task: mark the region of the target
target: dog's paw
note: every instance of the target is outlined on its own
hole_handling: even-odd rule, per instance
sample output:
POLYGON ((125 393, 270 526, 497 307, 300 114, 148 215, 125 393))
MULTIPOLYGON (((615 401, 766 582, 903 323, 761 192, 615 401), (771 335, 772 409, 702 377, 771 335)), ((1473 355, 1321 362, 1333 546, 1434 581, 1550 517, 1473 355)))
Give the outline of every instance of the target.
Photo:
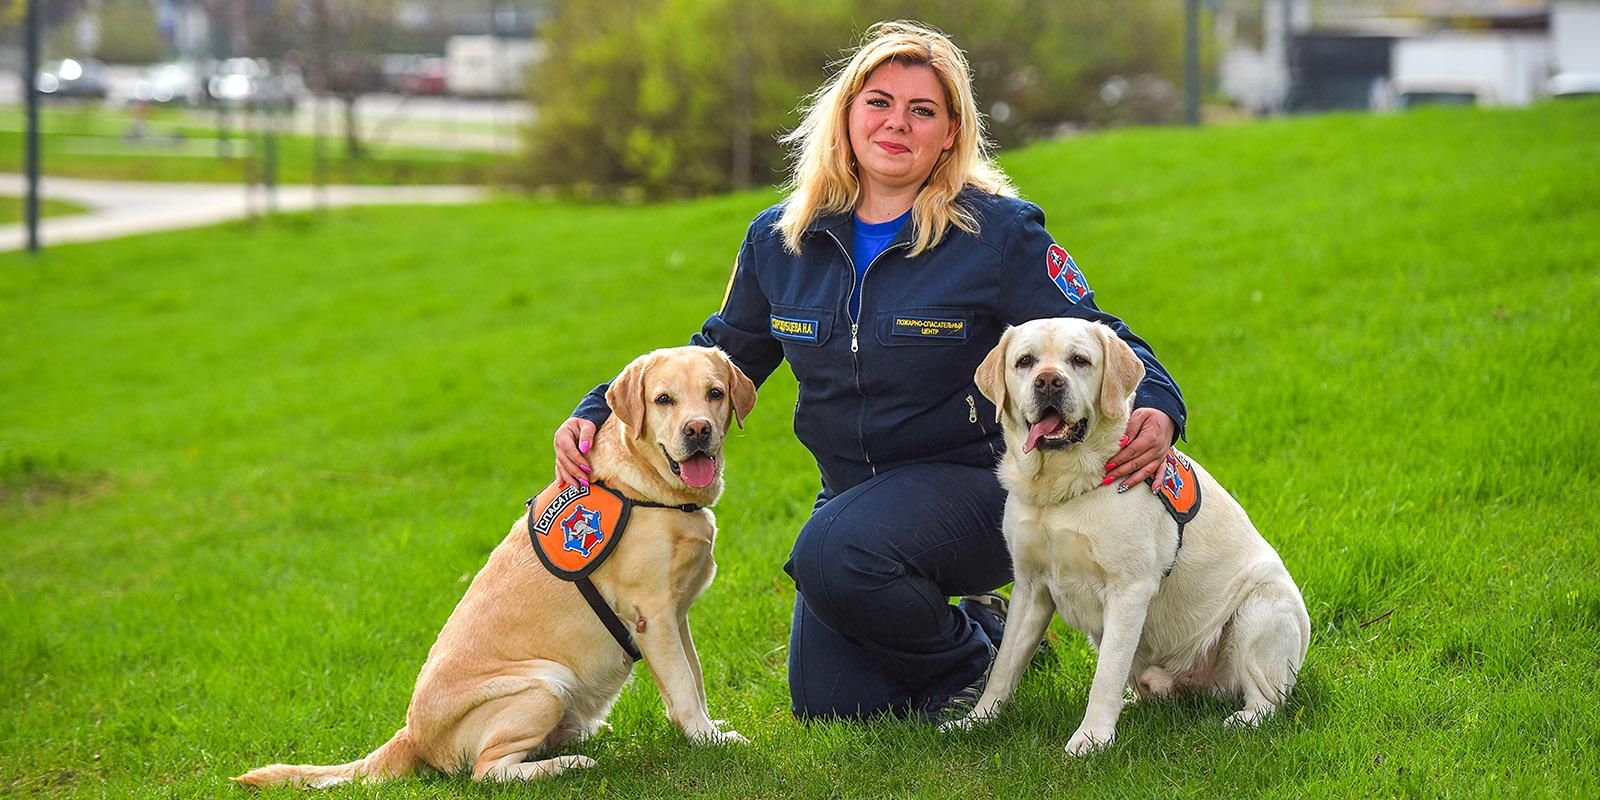
POLYGON ((708 732, 692 736, 691 740, 698 746, 737 744, 749 744, 749 740, 741 734, 733 730, 720 730, 714 729, 708 732))
POLYGON ((1227 727, 1237 729, 1250 729, 1259 726, 1272 712, 1272 708, 1256 708, 1246 707, 1226 718, 1223 724, 1227 727))
POLYGON ((991 722, 993 717, 984 716, 974 713, 965 717, 940 723, 938 730, 942 733, 951 733, 957 731, 971 730, 991 722))
POLYGON ((1073 735, 1064 749, 1067 755, 1076 756, 1085 755, 1099 751, 1109 745, 1114 740, 1114 732, 1098 732, 1090 731, 1080 727, 1073 735))

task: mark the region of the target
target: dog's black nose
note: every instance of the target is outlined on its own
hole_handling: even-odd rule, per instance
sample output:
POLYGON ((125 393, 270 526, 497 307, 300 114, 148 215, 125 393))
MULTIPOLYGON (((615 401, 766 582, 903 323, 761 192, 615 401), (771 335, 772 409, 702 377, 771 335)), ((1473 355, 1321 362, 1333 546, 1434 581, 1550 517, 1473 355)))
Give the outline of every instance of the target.
POLYGON ((1059 373, 1052 371, 1042 371, 1034 378, 1034 387, 1038 390, 1042 390, 1053 389, 1058 390, 1063 388, 1065 384, 1064 377, 1059 373))
POLYGON ((709 444, 712 432, 712 426, 709 421, 697 419, 685 423, 682 430, 683 436, 690 444, 703 445, 709 444))

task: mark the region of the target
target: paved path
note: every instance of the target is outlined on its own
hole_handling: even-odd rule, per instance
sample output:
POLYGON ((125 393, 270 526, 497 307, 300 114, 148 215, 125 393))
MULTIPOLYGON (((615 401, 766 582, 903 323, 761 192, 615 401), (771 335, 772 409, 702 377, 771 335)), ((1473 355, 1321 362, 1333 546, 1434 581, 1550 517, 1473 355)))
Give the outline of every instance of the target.
MULTIPOLYGON (((90 213, 41 218, 39 239, 42 246, 116 238, 133 234, 205 226, 261 213, 265 204, 264 192, 258 188, 251 196, 241 184, 187 184, 132 182, 43 177, 41 196, 89 206, 90 213)), ((324 190, 327 207, 376 204, 464 204, 486 199, 490 193, 484 188, 466 186, 329 186, 324 190)), ((308 210, 316 205, 313 186, 281 186, 276 190, 275 209, 279 211, 308 210)), ((0 253, 26 248, 25 224, 0 225, 0 253)), ((22 175, 0 173, 0 195, 23 196, 26 181, 22 175)))

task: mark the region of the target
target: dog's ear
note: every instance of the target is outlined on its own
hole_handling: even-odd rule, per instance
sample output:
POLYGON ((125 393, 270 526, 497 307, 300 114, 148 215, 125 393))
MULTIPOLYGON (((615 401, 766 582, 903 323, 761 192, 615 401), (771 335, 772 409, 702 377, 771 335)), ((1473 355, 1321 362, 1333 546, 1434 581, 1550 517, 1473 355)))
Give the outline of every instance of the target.
POLYGON ((644 377, 650 358, 642 357, 629 363, 610 384, 606 393, 606 400, 615 415, 628 426, 633 438, 642 438, 644 431, 644 419, 647 406, 644 394, 644 377))
POLYGON ((988 354, 976 370, 974 381, 981 393, 995 405, 995 422, 1000 422, 1006 400, 1005 368, 1007 359, 1006 352, 1015 329, 1009 326, 1002 335, 998 343, 988 354))
POLYGON ((1130 346, 1119 337, 1113 329, 1102 324, 1094 324, 1102 343, 1103 353, 1100 405, 1102 414, 1113 418, 1127 416, 1129 401, 1145 374, 1145 366, 1136 356, 1130 346))
POLYGON ((756 401, 756 389, 754 384, 719 348, 716 352, 726 365, 729 375, 730 394, 736 423, 742 430, 744 420, 753 408, 756 401))

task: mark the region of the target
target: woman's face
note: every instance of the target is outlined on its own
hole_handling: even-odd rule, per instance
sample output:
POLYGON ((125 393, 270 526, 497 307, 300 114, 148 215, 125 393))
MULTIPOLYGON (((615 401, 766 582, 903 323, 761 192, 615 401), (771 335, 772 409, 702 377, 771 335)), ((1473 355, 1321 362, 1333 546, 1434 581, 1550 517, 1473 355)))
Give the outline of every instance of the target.
POLYGON ((865 189, 919 187, 931 173, 940 153, 952 147, 957 131, 946 103, 942 85, 932 67, 919 64, 908 65, 891 61, 874 68, 850 106, 847 120, 850 143, 858 165, 858 175, 865 189))

